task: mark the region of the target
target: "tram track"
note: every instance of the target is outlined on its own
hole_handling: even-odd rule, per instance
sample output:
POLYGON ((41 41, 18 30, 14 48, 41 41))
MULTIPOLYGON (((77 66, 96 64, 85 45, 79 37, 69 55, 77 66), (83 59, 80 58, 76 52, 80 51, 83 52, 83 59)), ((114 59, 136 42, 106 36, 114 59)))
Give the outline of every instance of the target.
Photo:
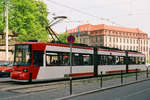
MULTIPOLYGON (((18 82, 11 80, 1 80, 0 83, 0 91, 7 91, 21 93, 26 93, 35 92, 48 90, 52 90, 60 88, 65 88, 69 86, 69 82, 68 79, 64 79, 60 81, 52 80, 54 81, 42 81, 30 83, 24 82, 18 82)), ((76 83, 78 82, 74 83, 74 84, 78 84, 76 83)))
MULTIPOLYGON (((53 90, 63 88, 69 87, 69 81, 65 81, 53 82, 46 82, 42 83, 44 82, 40 83, 41 82, 37 83, 31 83, 33 84, 25 83, 20 83, 12 81, 4 81, 6 82, 2 82, 5 84, 1 84, 0 87, 0 91, 8 91, 18 93, 27 93, 36 92, 49 90, 53 90)), ((73 83, 73 86, 80 85, 84 83, 82 82, 77 81, 73 83)))
MULTIPOLYGON (((66 88, 69 87, 69 82, 68 80, 65 80, 61 81, 50 81, 46 82, 48 81, 43 82, 45 81, 39 82, 34 82, 30 84, 30 83, 19 82, 11 81, 6 81, 0 82, 0 91, 8 91, 18 93, 27 93, 36 92, 50 90, 54 90, 62 88, 66 88)), ((91 80, 91 78, 84 78, 80 78, 82 79, 81 81, 79 77, 77 80, 75 77, 73 84, 71 85, 75 86, 87 84, 90 84, 87 82, 89 82, 88 80, 90 79, 91 80)), ((94 76, 92 79, 96 79, 95 78, 98 79, 96 77, 94 78, 94 76)))
POLYGON ((54 82, 50 82, 46 83, 48 82, 44 83, 43 82, 41 83, 40 83, 36 84, 38 83, 34 84, 35 83, 31 84, 25 83, 27 84, 23 83, 20 83, 12 81, 3 81, 1 82, 0 83, 0 91, 8 91, 22 93, 36 92, 41 91, 52 89, 62 88, 66 86, 64 85, 67 83, 63 82, 58 82, 52 83, 54 82))

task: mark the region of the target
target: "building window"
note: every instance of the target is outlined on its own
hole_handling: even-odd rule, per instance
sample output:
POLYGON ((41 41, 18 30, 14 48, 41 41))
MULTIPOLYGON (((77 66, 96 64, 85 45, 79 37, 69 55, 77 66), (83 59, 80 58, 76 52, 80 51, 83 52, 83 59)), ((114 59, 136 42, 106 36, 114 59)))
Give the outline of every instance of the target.
POLYGON ((104 42, 103 41, 103 37, 100 37, 100 43, 104 42))
POLYGON ((97 41, 97 36, 96 38, 96 43, 97 41))
POLYGON ((92 36, 91 41, 93 44, 93 38, 92 36))
POLYGON ((132 50, 132 46, 130 46, 130 50, 132 50))
POLYGON ((85 39, 83 37, 83 43, 85 43, 85 39))
POLYGON ((115 38, 113 38, 113 42, 115 42, 115 38))
POLYGON ((129 50, 129 46, 127 46, 127 50, 129 50))
POLYGON ((129 40, 127 38, 127 43, 129 43, 129 40))
POLYGON ((115 48, 115 44, 113 44, 113 48, 115 48))

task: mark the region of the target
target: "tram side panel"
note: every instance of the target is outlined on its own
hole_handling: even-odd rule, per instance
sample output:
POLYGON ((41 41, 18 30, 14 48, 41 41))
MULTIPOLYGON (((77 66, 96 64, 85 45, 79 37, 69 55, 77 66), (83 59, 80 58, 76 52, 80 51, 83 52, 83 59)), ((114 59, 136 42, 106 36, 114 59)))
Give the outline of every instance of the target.
POLYGON ((98 66, 98 73, 99 75, 102 71, 103 74, 109 74, 106 72, 112 71, 125 70, 126 68, 125 61, 124 63, 125 55, 125 51, 115 50, 110 49, 106 49, 98 48, 97 53, 98 51, 97 55, 98 54, 97 58, 98 66))
MULTIPOLYGON (((37 80, 46 79, 54 79, 65 78, 69 76, 70 72, 70 56, 69 58, 70 52, 70 48, 68 47, 50 46, 48 44, 46 47, 44 58, 45 58, 44 60, 45 66, 40 67, 37 78, 37 80)), ((93 72, 92 58, 93 56, 93 49, 91 48, 86 48, 74 47, 76 48, 72 48, 73 57, 72 58, 73 62, 72 71, 72 75, 73 77, 77 77, 91 75, 95 74, 93 72)))
MULTIPOLYGON (((59 79, 68 78, 70 74, 70 66, 48 66, 44 67, 40 67, 39 74, 38 72, 37 80, 54 79, 59 79)), ((72 69, 72 76, 75 77, 79 77, 84 76, 93 75, 93 66, 73 66, 72 69)))
POLYGON ((107 72, 119 72, 121 70, 125 70, 123 71, 127 70, 127 66, 128 66, 128 70, 131 71, 135 71, 136 69, 141 70, 145 70, 146 68, 144 64, 145 64, 144 58, 145 59, 143 54, 142 53, 134 52, 128 52, 127 51, 128 55, 126 55, 125 51, 114 50, 98 49, 98 63, 99 61, 98 70, 98 74, 100 74, 100 72, 103 72, 103 74, 110 74, 107 72))
POLYGON ((128 52, 128 57, 129 69, 133 69, 146 70, 145 63, 145 58, 144 54, 137 52, 128 52))

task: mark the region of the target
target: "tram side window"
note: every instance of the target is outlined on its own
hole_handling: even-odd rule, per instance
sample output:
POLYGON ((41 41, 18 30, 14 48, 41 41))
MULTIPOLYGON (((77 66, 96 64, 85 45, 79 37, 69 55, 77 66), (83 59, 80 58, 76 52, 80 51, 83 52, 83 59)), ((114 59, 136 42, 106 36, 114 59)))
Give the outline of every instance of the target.
POLYGON ((93 60, 92 57, 93 59, 92 55, 83 55, 83 65, 92 65, 93 64, 93 60))
POLYGON ((80 65, 84 65, 82 66, 87 65, 92 65, 93 63, 92 55, 88 54, 73 54, 73 66, 80 65))
POLYGON ((58 63, 58 54, 56 53, 48 53, 46 56, 46 65, 48 66, 57 65, 58 63))
POLYGON ((129 57, 129 64, 145 64, 145 58, 143 57, 129 57))
POLYGON ((69 53, 62 53, 58 52, 60 53, 52 52, 48 52, 46 55, 46 65, 49 66, 65 66, 69 65, 69 53))
POLYGON ((34 51, 33 56, 33 65, 36 66, 43 66, 43 56, 44 52, 42 51, 34 51))
MULTIPOLYGON (((47 52, 46 55, 46 65, 49 66, 66 66, 70 65, 70 54, 69 53, 59 52, 47 52)), ((80 65, 92 65, 93 63, 92 55, 86 54, 73 53, 72 56, 72 64, 73 66, 80 65)))
POLYGON ((144 64, 144 62, 145 62, 143 57, 129 57, 129 64, 144 64))
POLYGON ((96 59, 97 60, 99 61, 97 63, 101 65, 104 65, 108 64, 108 59, 106 58, 109 58, 105 55, 98 55, 96 59))
POLYGON ((129 62, 129 64, 136 64, 136 57, 130 57, 129 62))
POLYGON ((117 56, 118 58, 117 64, 121 65, 124 64, 125 60, 124 57, 120 56, 117 56))
POLYGON ((114 65, 115 63, 115 56, 107 56, 108 58, 108 61, 107 59, 108 63, 107 61, 108 65, 114 65))
POLYGON ((119 64, 117 65, 124 64, 124 57, 120 56, 115 56, 111 55, 113 56, 107 55, 99 55, 97 58, 98 62, 99 60, 98 64, 101 65, 116 65, 119 64))
POLYGON ((142 57, 136 57, 136 64, 142 64, 142 57))

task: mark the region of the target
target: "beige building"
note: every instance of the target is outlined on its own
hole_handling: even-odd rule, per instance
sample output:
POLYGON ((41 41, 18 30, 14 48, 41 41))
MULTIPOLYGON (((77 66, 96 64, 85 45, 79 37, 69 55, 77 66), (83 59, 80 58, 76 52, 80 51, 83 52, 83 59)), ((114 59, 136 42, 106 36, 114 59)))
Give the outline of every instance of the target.
POLYGON ((71 33, 75 35, 79 38, 80 43, 87 44, 90 46, 102 46, 109 47, 118 48, 122 50, 133 50, 138 51, 144 53, 146 57, 149 57, 150 53, 150 45, 148 45, 150 41, 149 40, 148 35, 144 32, 137 28, 127 28, 123 27, 111 26, 103 24, 98 25, 84 24, 79 26, 74 29, 71 29, 66 32, 71 33))

